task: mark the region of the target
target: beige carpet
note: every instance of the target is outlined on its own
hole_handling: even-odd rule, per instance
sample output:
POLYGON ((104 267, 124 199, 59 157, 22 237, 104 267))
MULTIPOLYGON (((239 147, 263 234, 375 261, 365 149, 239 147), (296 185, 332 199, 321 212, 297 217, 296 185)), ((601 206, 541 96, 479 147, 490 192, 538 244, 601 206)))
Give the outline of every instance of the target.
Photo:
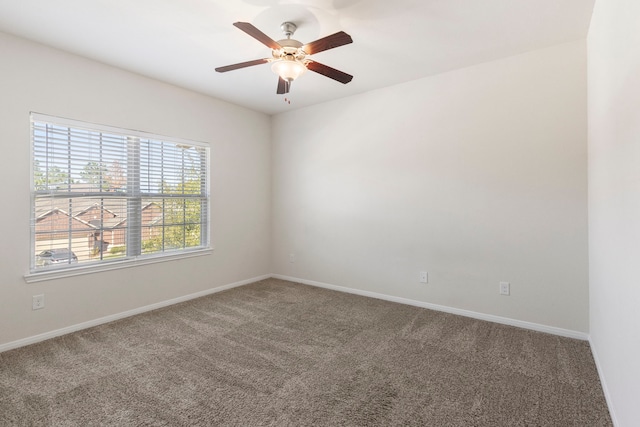
POLYGON ((295 426, 610 426, 611 423, 588 343, 399 304, 271 279, 82 331, 20 349, 0 353, 0 425, 35 426, 143 425, 164 426, 252 426, 256 425, 295 426))

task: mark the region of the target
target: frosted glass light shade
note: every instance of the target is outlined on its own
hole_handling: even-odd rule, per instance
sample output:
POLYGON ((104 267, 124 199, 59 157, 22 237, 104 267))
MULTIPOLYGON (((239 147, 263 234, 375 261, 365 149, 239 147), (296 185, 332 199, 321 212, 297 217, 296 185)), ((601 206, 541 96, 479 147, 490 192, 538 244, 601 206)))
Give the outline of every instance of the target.
POLYGON ((287 59, 282 59, 273 63, 271 68, 273 72, 277 74, 283 79, 289 82, 294 80, 306 71, 306 67, 300 62, 295 60, 287 59))

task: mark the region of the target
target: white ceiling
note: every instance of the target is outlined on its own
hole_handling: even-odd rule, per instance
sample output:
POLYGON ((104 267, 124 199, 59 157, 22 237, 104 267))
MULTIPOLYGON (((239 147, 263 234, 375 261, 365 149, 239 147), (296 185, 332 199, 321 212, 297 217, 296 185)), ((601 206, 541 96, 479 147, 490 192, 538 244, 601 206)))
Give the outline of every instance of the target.
POLYGON ((269 114, 274 114, 524 52, 586 37, 595 0, 0 0, 0 30, 64 50, 269 114), (314 55, 312 59, 355 76, 351 83, 344 85, 313 72, 307 72, 293 83, 291 94, 276 95, 277 78, 266 64, 223 73, 213 71, 217 67, 271 56, 269 48, 231 25, 237 21, 250 22, 275 40, 284 38, 279 28, 282 22, 291 21, 299 26, 293 38, 306 43, 342 30, 353 36, 354 43, 314 55))

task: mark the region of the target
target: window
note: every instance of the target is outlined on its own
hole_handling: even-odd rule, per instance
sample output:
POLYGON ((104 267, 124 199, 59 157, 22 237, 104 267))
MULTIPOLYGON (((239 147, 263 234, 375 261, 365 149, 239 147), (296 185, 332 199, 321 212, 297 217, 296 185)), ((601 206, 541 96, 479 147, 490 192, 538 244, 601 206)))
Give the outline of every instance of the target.
POLYGON ((63 119, 31 113, 31 128, 33 171, 32 176, 31 273, 74 269, 165 257, 197 252, 209 248, 208 181, 209 148, 205 144, 63 119))

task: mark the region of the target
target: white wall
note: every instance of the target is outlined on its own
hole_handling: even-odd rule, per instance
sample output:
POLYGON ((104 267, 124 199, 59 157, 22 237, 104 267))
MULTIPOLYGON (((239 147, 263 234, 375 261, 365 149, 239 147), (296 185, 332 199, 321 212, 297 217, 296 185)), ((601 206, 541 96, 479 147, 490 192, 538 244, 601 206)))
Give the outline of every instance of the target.
POLYGON ((2 185, 0 268, 0 345, 110 315, 270 273, 270 117, 201 95, 0 33, 0 181, 2 185), (29 229, 30 207, 29 186, 30 160, 29 111, 207 142, 211 145, 212 242, 216 249, 214 255, 31 284, 25 283, 23 276, 29 269, 29 229), (31 311, 31 296, 45 293, 46 308, 38 311, 31 311))
POLYGON ((619 426, 637 426, 640 421, 640 238, 640 49, 640 3, 636 0, 597 0, 588 37, 589 199, 590 281, 590 329, 592 348, 596 356, 610 406, 619 426))
POLYGON ((431 303, 580 332, 588 332, 586 89, 586 42, 577 41, 275 116, 273 120, 273 270, 276 274, 431 303), (498 295, 498 282, 510 281, 512 294, 508 297, 498 295), (429 285, 417 283, 420 270, 429 271, 429 285), (288 253, 296 253, 296 263, 289 263, 288 253))

